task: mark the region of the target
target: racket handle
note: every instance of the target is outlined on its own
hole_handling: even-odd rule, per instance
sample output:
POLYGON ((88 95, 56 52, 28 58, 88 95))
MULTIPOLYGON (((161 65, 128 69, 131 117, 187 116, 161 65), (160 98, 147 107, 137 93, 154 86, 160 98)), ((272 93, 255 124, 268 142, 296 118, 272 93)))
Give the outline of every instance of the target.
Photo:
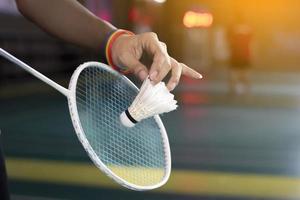
POLYGON ((22 68, 34 76, 41 80, 47 84, 51 86, 58 91, 63 94, 67 97, 69 96, 69 90, 56 83, 42 74, 31 67, 17 58, 12 55, 6 51, 1 48, 0 49, 0 55, 22 68))

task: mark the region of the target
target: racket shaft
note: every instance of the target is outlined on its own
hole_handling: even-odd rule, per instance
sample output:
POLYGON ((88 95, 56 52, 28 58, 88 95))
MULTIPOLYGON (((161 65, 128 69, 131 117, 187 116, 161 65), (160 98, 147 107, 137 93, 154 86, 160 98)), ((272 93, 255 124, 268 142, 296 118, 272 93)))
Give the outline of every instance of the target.
POLYGON ((1 48, 0 49, 0 55, 1 55, 10 61, 16 64, 20 67, 22 68, 31 74, 47 84, 51 86, 63 94, 68 97, 69 93, 69 90, 56 83, 42 74, 31 67, 17 58, 12 55, 6 51, 1 48))

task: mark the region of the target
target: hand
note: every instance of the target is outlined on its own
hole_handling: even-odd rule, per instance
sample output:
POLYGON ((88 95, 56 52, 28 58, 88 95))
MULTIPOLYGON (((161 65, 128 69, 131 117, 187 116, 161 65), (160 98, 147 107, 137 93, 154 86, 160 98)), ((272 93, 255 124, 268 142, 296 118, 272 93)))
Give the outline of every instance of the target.
POLYGON ((143 33, 145 34, 133 35, 123 35, 118 38, 115 42, 112 47, 112 57, 114 64, 120 67, 126 67, 143 81, 149 74, 151 80, 156 84, 162 80, 169 72, 171 69, 171 77, 167 84, 168 89, 171 91, 176 87, 179 82, 180 78, 182 74, 195 79, 201 79, 202 75, 182 63, 180 63, 173 58, 168 55, 167 48, 165 44, 159 41, 158 36, 154 33, 143 33), (145 65, 139 62, 144 50, 151 55, 153 55, 153 62, 149 72, 145 65))

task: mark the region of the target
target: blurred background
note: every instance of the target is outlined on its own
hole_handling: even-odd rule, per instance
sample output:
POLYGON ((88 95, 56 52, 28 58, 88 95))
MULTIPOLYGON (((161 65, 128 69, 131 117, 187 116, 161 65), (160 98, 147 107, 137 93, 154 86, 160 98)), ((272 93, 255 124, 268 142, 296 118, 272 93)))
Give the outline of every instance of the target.
MULTIPOLYGON (((107 178, 94 167, 78 141, 71 124, 65 97, 5 60, 0 58, 0 123, 2 144, 6 157, 10 191, 13 199, 141 199, 145 200, 184 199, 244 200, 253 199, 300 199, 300 27, 299 18, 300 0, 147 0, 81 0, 80 2, 96 15, 112 23, 119 28, 129 29, 137 33, 153 31, 167 44, 170 55, 187 64, 203 74, 205 79, 196 81, 183 77, 179 86, 174 92, 180 103, 179 109, 162 117, 169 135, 173 160, 173 170, 169 182, 161 189, 143 193, 129 191, 120 187, 107 178)), ((66 86, 74 69, 85 61, 99 60, 97 55, 84 49, 60 41, 44 33, 19 14, 13 0, 0 0, 0 47, 12 53, 52 79, 66 86)))

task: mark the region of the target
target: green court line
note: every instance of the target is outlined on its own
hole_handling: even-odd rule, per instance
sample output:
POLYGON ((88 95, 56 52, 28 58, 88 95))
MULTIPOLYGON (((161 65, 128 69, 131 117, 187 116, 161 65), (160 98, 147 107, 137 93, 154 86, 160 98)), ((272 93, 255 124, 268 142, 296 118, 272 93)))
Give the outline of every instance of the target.
MULTIPOLYGON (((243 197, 270 198, 300 198, 300 178, 296 178, 283 176, 269 175, 261 175, 238 173, 231 173, 183 170, 173 169, 170 179, 166 185, 154 191, 164 193, 170 193, 192 195, 234 196, 243 197)), ((91 164, 72 162, 41 160, 9 158, 6 161, 9 178, 14 180, 27 181, 50 183, 54 183, 70 185, 99 187, 121 189, 121 187, 108 178, 95 167, 91 164)))

